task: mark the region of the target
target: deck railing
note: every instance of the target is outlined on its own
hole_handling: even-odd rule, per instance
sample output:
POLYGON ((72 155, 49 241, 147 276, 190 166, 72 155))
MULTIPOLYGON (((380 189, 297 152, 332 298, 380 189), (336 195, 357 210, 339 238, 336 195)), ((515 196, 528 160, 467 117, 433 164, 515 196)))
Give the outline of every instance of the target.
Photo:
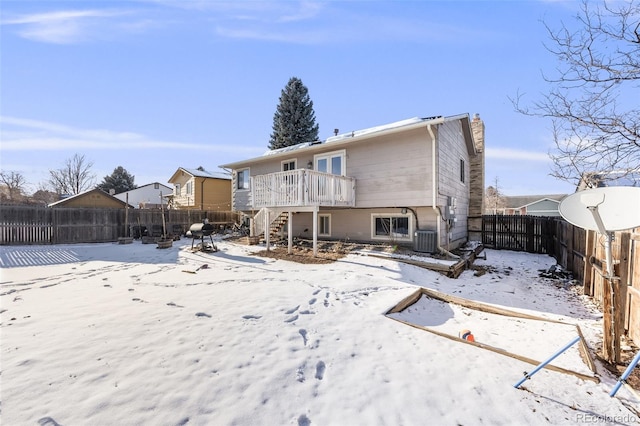
POLYGON ((279 172, 251 177, 252 208, 273 207, 320 206, 355 206, 355 179, 351 177, 340 176, 306 169, 299 169, 289 171, 279 172))

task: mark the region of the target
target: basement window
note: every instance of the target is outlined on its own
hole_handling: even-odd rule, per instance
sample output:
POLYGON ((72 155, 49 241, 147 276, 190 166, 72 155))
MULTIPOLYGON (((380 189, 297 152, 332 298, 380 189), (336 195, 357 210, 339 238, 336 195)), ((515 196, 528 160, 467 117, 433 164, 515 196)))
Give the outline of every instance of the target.
POLYGON ((412 240, 411 235, 411 222, 408 215, 401 215, 391 214, 387 215, 381 214, 372 214, 372 239, 381 240, 399 240, 410 241, 412 240))
POLYGON ((331 215, 327 214, 322 214, 318 215, 318 235, 321 236, 330 236, 331 234, 331 215))

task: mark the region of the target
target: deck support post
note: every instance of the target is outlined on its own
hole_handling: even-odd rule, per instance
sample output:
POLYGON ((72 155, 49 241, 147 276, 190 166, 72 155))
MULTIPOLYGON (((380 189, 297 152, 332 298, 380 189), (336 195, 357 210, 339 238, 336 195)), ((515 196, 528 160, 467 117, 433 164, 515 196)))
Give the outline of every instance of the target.
POLYGON ((317 255, 317 247, 318 225, 318 208, 316 205, 313 211, 313 227, 312 225, 313 233, 313 254, 315 258, 317 255))

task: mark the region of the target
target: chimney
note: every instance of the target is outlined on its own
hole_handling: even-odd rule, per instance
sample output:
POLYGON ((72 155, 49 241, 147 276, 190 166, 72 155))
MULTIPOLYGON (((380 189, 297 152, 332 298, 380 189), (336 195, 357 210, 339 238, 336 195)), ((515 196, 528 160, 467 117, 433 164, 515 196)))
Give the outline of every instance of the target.
POLYGON ((337 136, 339 132, 339 129, 335 128, 337 129, 334 129, 334 135, 337 136))
POLYGON ((472 132, 475 144, 476 150, 478 152, 484 152, 484 143, 485 129, 484 122, 480 118, 479 114, 475 113, 472 120, 471 124, 472 132))
POLYGON ((470 160, 470 194, 468 224, 468 230, 469 240, 474 241, 481 241, 482 214, 484 214, 485 176, 484 146, 485 134, 485 126, 478 113, 475 113, 471 122, 471 130, 474 142, 476 153, 470 160))

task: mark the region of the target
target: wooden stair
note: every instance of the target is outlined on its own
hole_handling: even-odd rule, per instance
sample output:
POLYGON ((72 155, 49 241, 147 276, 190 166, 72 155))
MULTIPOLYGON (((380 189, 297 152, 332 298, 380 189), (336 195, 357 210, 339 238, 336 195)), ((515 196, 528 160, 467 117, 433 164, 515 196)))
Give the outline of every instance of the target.
POLYGON ((289 218, 288 212, 282 212, 270 225, 269 231, 271 237, 276 237, 282 230, 288 222, 289 218))

